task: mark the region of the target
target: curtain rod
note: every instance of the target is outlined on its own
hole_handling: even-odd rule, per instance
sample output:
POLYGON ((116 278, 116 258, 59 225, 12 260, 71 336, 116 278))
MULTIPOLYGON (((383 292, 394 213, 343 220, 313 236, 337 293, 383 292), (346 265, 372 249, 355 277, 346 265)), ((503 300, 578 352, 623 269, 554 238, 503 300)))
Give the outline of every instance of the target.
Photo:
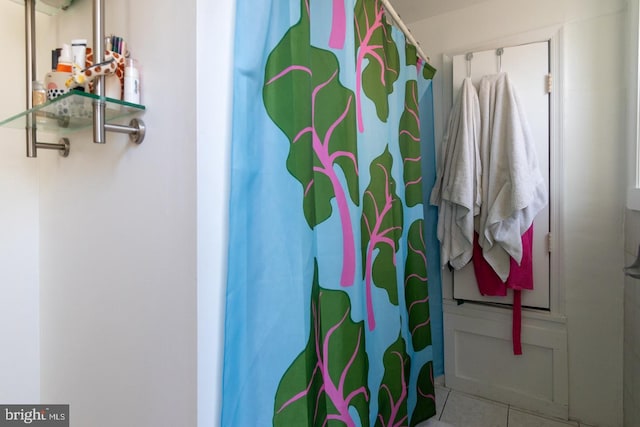
POLYGON ((410 43, 416 47, 417 52, 420 57, 428 63, 430 63, 430 59, 425 53, 422 49, 420 45, 406 25, 390 3, 390 0, 381 0, 387 12, 391 17, 399 28, 404 34, 410 43))

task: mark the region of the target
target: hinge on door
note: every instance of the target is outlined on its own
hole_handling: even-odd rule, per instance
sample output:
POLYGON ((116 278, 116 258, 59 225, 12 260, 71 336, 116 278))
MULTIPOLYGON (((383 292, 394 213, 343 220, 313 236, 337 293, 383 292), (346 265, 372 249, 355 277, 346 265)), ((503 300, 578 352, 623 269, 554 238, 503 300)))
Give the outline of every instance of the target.
POLYGON ((546 241, 547 247, 548 252, 551 253, 552 251, 552 234, 550 233, 548 233, 546 237, 546 241))
POLYGON ((553 78, 551 74, 550 73, 546 75, 546 93, 549 94, 552 92, 553 82, 553 78))

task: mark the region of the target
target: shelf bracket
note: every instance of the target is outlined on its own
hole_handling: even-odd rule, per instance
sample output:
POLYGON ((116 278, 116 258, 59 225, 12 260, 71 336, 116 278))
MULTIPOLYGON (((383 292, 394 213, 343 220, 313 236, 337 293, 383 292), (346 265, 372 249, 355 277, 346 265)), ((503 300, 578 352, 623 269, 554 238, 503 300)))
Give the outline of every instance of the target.
MULTIPOLYGON (((26 78, 26 106, 27 110, 33 109, 33 100, 32 95, 33 87, 33 83, 36 73, 36 33, 35 26, 36 22, 35 11, 36 11, 35 0, 25 0, 25 44, 26 66, 25 72, 26 78)), ((70 141, 66 138, 61 138, 57 144, 53 143, 45 143, 37 142, 37 129, 34 125, 35 119, 35 115, 31 114, 27 116, 27 125, 25 129, 26 135, 26 154, 28 158, 36 158, 38 149, 58 150, 61 157, 68 157, 70 150, 70 141)))
MULTIPOLYGON (((41 114, 50 119, 47 112, 33 112, 33 103, 32 94, 36 71, 36 0, 24 0, 25 8, 25 44, 26 68, 25 72, 26 82, 26 124, 25 128, 26 144, 26 155, 30 158, 36 158, 38 149, 57 150, 63 158, 69 156, 70 144, 68 138, 62 138, 56 143, 50 143, 38 142, 37 122, 36 115, 41 114)), ((93 111, 93 138, 95 143, 102 144, 106 143, 106 132, 128 134, 131 142, 138 144, 142 143, 145 137, 146 129, 145 123, 141 119, 135 118, 130 121, 128 125, 106 123, 107 119, 104 76, 100 76, 95 82, 94 92, 98 99, 94 99, 92 107, 93 111)), ((104 61, 105 52, 104 39, 104 0, 93 0, 93 36, 94 62, 99 63, 104 61)), ((59 119, 58 126, 63 127, 68 126, 68 116, 65 124, 64 119, 59 119)))
MULTIPOLYGON (((105 104, 103 100, 96 100, 93 105, 93 132, 94 142, 100 144, 106 143, 106 131, 112 132, 129 134, 130 141, 140 145, 144 139, 146 130, 144 122, 139 119, 132 119, 128 126, 106 123, 105 104)), ((94 59, 95 63, 103 62, 105 53, 104 46, 104 19, 105 17, 103 0, 93 0, 93 45, 94 59)), ((104 97, 105 83, 105 76, 100 76, 95 80, 94 93, 100 97, 104 97)))
MULTIPOLYGON (((33 101, 32 96, 34 75, 36 75, 36 61, 35 54, 36 44, 35 21, 35 0, 25 0, 25 46, 26 66, 25 70, 26 82, 26 107, 29 111, 33 106, 33 101)), ((33 116, 27 119, 26 136, 26 154, 28 158, 33 158, 37 157, 37 151, 36 147, 37 141, 37 131, 32 125, 33 116)))
POLYGON ((35 149, 41 149, 58 150, 61 157, 68 157, 70 150, 70 143, 68 138, 61 138, 57 144, 53 143, 45 143, 35 142, 35 149))
POLYGON ((146 129, 144 122, 140 119, 135 118, 130 121, 128 126, 124 125, 112 124, 105 123, 104 128, 106 131, 118 133, 129 134, 130 141, 137 144, 141 144, 145 137, 146 129))
MULTIPOLYGON (((93 47, 94 63, 98 64, 104 61, 105 51, 104 26, 105 22, 104 15, 104 4, 103 0, 93 0, 93 47)), ((101 99, 93 102, 93 135, 94 143, 101 144, 106 144, 106 137, 105 102, 101 99)), ((100 76, 94 80, 94 94, 101 98, 105 96, 105 76, 100 76)))

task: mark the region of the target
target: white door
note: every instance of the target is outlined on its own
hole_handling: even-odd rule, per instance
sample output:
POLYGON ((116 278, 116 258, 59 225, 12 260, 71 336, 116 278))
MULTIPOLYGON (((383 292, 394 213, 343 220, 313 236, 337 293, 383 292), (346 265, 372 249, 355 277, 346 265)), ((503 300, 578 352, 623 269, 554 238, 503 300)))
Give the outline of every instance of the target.
MULTIPOLYGON (((550 132, 549 128, 550 100, 547 90, 547 76, 550 72, 549 55, 549 42, 545 41, 518 46, 504 48, 500 59, 494 50, 474 52, 470 65, 471 77, 477 89, 481 76, 498 73, 501 60, 501 70, 508 73, 521 100, 536 142, 539 165, 546 179, 547 189, 549 189, 549 148, 550 132)), ((549 274, 549 251, 547 237, 550 231, 550 211, 548 206, 535 217, 534 226, 533 260, 534 272, 534 290, 522 292, 522 306, 549 310, 550 304, 549 274)), ((458 300, 491 302, 509 304, 513 301, 512 291, 505 297, 486 297, 481 295, 478 290, 472 264, 470 262, 467 266, 453 274, 453 296, 458 300)), ((453 95, 455 100, 463 80, 469 70, 466 55, 453 56, 453 95)))

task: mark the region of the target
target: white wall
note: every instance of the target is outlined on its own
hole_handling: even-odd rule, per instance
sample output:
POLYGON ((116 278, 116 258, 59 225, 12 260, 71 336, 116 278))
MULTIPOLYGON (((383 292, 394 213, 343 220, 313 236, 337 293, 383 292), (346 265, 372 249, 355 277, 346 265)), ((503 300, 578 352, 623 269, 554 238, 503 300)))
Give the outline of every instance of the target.
MULTIPOLYGON (((0 131, 0 142, 3 151, 0 157, 0 193, 2 200, 0 211, 0 318, 1 351, 0 356, 0 401, 10 403, 39 402, 40 367, 39 351, 40 345, 39 316, 38 263, 37 253, 38 241, 38 198, 37 165, 25 157, 24 131, 4 130, 0 131)), ((4 119, 18 110, 7 113, 5 108, 0 108, 4 119)))
MULTIPOLYGON (((40 334, 39 311, 40 295, 38 281, 39 264, 38 253, 39 226, 38 221, 38 179, 37 160, 25 158, 25 133, 23 129, 0 128, 0 143, 3 151, 0 157, 0 300, 0 341, 0 402, 11 403, 39 402, 40 396, 40 334)), ((0 121, 24 110, 25 101, 24 54, 24 7, 19 4, 3 1, 0 6, 0 57, 5 58, 7 66, 0 68, 0 80, 3 84, 0 106, 0 121)), ((38 30, 37 41, 41 42, 51 36, 51 18, 37 13, 38 30)), ((47 69, 50 55, 39 55, 40 70, 47 69)))
MULTIPOLYGON (((626 276, 624 292, 625 297, 624 308, 624 412, 625 426, 635 426, 640 420, 640 283, 637 279, 626 276)), ((625 222, 625 265, 631 265, 637 257, 640 244, 640 211, 627 211, 625 222)))
MULTIPOLYGON (((562 191, 560 251, 552 255, 561 262, 561 283, 565 296, 564 312, 568 317, 569 345, 569 417, 600 426, 618 426, 622 424, 623 275, 623 235, 622 230, 624 197, 625 139, 625 87, 623 50, 625 29, 624 1, 547 0, 535 2, 520 0, 489 0, 478 5, 410 24, 412 31, 436 66, 442 68, 442 54, 459 53, 495 42, 495 47, 517 35, 553 26, 563 29, 564 75, 562 141, 564 164, 560 178, 562 191)), ((437 136, 440 141, 450 105, 441 72, 435 79, 437 136)))
POLYGON ((198 427, 217 427, 220 422, 224 315, 224 298, 226 286, 228 226, 229 166, 230 162, 231 112, 233 49, 235 13, 235 0, 212 2, 208 0, 197 0, 197 53, 198 57, 197 72, 198 99, 197 108, 198 130, 197 141, 198 192, 198 347, 198 427))
MULTIPOLYGON (((625 279, 624 294, 624 414, 625 427, 637 424, 640 418, 640 281, 628 275, 625 279)), ((638 112, 637 97, 638 73, 638 0, 629 0, 628 35, 628 64, 629 91, 628 101, 629 133, 628 142, 629 148, 628 181, 630 189, 635 187, 637 154, 637 116, 638 112)), ((629 266, 635 262, 640 244, 640 212, 636 210, 627 210, 625 216, 625 265, 629 266)), ((627 206, 634 209, 638 208, 632 197, 627 202, 627 206)))
MULTIPOLYGON (((37 219, 38 199, 37 164, 25 158, 25 138, 24 130, 0 128, 0 141, 3 151, 0 157, 0 235, 0 333, 2 339, 0 358, 0 401, 19 403, 23 401, 37 402, 39 398, 39 314, 38 265, 37 251, 38 239, 38 223, 37 219)), ((0 37, 11 42, 0 45, 0 56, 7 58, 15 58, 18 63, 24 61, 24 7, 4 1, 0 5, 0 14, 2 21, 0 28, 0 37)), ((3 84, 3 97, 16 101, 0 103, 0 121, 24 109, 25 101, 24 66, 19 68, 3 67, 2 82, 15 81, 15 84, 3 84)))
MULTIPOLYGON (((52 152, 41 151, 38 159, 24 158, 24 131, 0 129, 5 152, 0 158, 0 191, 5 209, 0 209, 0 292, 0 333, 4 338, 0 360, 0 399, 3 403, 50 402, 71 404, 73 425, 219 426, 223 314, 226 267, 226 240, 231 100, 231 79, 234 0, 174 2, 112 0, 106 3, 106 32, 125 36, 143 71, 143 101, 149 110, 142 116, 149 130, 142 146, 132 146, 124 136, 109 133, 107 146, 93 145, 89 130, 71 135, 72 155, 64 160, 52 152)), ((0 69, 2 80, 20 83, 5 85, 0 108, 1 119, 24 109, 23 6, 9 2, 0 2, 2 44, 0 55, 14 59, 17 66, 0 69)), ((92 44, 91 1, 76 1, 71 9, 54 19, 38 14, 39 77, 49 68, 49 50, 73 38, 87 38, 92 44)))
MULTIPOLYGON (((42 401, 71 404, 72 425, 102 427, 120 425, 143 426, 196 426, 197 350, 196 199, 196 0, 177 2, 144 0, 130 1, 106 1, 106 32, 124 36, 142 67, 143 100, 149 110, 142 116, 147 126, 147 137, 141 146, 130 145, 126 136, 108 133, 106 146, 93 144, 89 130, 71 135, 71 156, 66 160, 45 152, 40 155, 40 242, 42 401)), ((57 45, 79 36, 91 39, 91 1, 80 1, 58 18, 57 45)))

